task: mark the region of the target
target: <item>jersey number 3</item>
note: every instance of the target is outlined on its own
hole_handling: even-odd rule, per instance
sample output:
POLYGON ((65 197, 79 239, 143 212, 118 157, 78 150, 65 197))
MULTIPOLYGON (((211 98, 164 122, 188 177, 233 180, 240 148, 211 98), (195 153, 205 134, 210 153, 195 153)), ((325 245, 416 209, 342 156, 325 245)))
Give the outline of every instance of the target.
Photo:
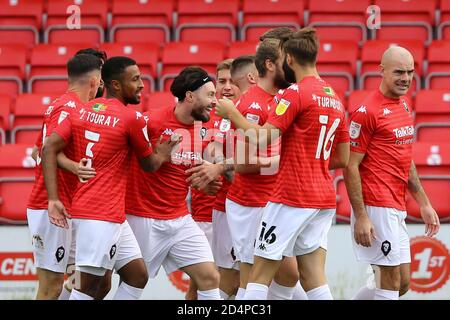
POLYGON ((319 115, 319 123, 323 125, 321 127, 315 158, 317 159, 321 159, 322 152, 323 150, 323 160, 328 160, 330 156, 334 139, 335 137, 335 132, 340 122, 339 118, 335 119, 327 134, 327 126, 329 118, 327 115, 319 115), (327 148, 328 145, 328 150, 327 148))

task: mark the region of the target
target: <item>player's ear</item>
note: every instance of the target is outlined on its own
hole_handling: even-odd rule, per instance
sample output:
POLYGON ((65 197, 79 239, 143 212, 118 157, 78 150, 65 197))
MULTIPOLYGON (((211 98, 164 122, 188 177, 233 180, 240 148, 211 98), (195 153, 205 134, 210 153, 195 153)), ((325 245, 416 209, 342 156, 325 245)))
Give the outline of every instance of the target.
POLYGON ((192 91, 188 91, 187 90, 186 95, 185 101, 191 103, 192 103, 194 99, 194 95, 192 91))
POLYGON ((111 83, 111 85, 114 90, 115 92, 116 90, 116 92, 121 90, 121 86, 120 81, 116 80, 112 80, 111 83))

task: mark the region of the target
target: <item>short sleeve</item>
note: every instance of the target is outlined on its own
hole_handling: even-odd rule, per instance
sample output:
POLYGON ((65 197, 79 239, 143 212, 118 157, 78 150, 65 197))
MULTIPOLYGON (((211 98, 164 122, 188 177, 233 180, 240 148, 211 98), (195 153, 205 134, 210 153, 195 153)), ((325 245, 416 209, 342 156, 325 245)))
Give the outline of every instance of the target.
POLYGON ((54 130, 54 129, 62 123, 64 119, 65 119, 71 115, 70 111, 66 108, 62 106, 57 106, 50 114, 47 124, 46 137, 50 135, 54 130))
POLYGON ((153 151, 149 138, 147 125, 148 117, 143 115, 140 112, 130 113, 127 125, 129 132, 129 139, 132 147, 134 151, 138 158, 142 158, 150 155, 153 151))
MULTIPOLYGON (((54 128, 53 132, 54 132, 60 136, 64 139, 66 143, 68 143, 72 135, 72 118, 70 117, 68 117, 66 121, 63 121, 60 125, 55 128, 54 128)), ((47 132, 49 131, 48 129, 47 132)))
POLYGON ((279 129, 284 133, 295 120, 298 114, 301 110, 301 104, 300 97, 297 83, 288 88, 280 98, 278 103, 275 108, 271 108, 267 122, 273 125, 279 129))
POLYGON ((376 118, 374 114, 362 106, 362 107, 353 112, 350 117, 350 124, 349 129, 350 143, 351 151, 361 153, 365 153, 370 142, 372 136, 375 131, 376 127, 376 118))
POLYGON ((341 120, 336 132, 336 143, 346 143, 350 141, 349 133, 346 121, 345 115, 344 115, 341 120))

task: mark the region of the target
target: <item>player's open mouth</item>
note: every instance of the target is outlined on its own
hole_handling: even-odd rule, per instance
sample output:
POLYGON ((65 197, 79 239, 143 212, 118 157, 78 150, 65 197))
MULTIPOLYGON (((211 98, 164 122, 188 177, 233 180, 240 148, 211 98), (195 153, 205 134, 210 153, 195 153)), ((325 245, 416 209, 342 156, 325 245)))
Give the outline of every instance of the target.
POLYGON ((213 107, 211 106, 212 105, 208 106, 205 108, 207 112, 211 112, 213 107))
POLYGON ((229 98, 234 97, 234 94, 228 93, 224 93, 223 96, 229 98))

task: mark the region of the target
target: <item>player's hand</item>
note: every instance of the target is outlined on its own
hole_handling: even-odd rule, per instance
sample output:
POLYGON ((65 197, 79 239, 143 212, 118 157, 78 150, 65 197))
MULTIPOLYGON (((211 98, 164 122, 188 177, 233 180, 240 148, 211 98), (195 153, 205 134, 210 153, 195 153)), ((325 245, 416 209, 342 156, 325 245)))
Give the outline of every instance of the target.
POLYGON ((221 98, 223 99, 219 99, 217 105, 216 103, 215 111, 216 115, 220 116, 222 118, 229 119, 231 114, 233 112, 237 110, 234 104, 231 100, 226 98, 221 98))
POLYGON ((208 184, 207 185, 204 189, 200 189, 206 194, 212 196, 217 194, 221 188, 223 184, 222 183, 219 179, 215 179, 217 180, 214 180, 208 184))
POLYGON ((420 209, 421 216, 425 224, 425 235, 431 237, 435 236, 438 232, 440 228, 440 223, 438 215, 434 209, 431 205, 426 206, 422 207, 420 209))
POLYGON ((94 168, 92 168, 92 164, 91 159, 82 158, 78 164, 77 173, 76 173, 80 181, 80 182, 84 183, 88 181, 90 179, 96 176, 96 172, 94 168))
POLYGON ((371 247, 372 243, 372 241, 376 239, 376 236, 373 224, 372 223, 368 217, 367 214, 365 214, 356 219, 354 226, 354 236, 356 243, 362 246, 367 247, 371 247))
POLYGON ((200 190, 205 189, 208 184, 215 180, 219 178, 222 173, 223 169, 221 164, 212 164, 205 161, 201 165, 191 168, 185 171, 186 174, 191 176, 185 180, 189 183, 195 188, 200 190))
POLYGON ((171 161, 171 155, 173 151, 174 148, 181 143, 183 137, 175 134, 171 136, 171 138, 161 143, 162 139, 162 135, 159 139, 155 146, 154 150, 155 154, 159 155, 164 162, 168 162, 171 161))
POLYGON ((61 201, 57 200, 49 200, 48 203, 48 214, 50 222, 55 225, 62 228, 68 229, 69 227, 67 220, 67 218, 71 218, 71 217, 67 212, 64 206, 61 201))

